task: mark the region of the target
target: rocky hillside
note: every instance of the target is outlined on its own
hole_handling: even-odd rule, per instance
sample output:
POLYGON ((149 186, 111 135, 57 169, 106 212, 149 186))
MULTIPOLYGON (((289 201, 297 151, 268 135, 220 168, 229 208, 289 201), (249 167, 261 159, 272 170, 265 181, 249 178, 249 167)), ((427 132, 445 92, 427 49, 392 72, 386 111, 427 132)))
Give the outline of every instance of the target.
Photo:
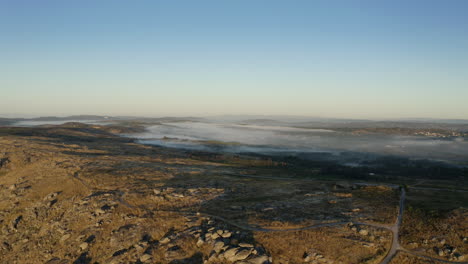
MULTIPOLYGON (((25 128, 3 129, 0 141, 0 224, 0 258, 2 263, 161 263, 201 263, 205 261, 212 263, 243 261, 247 263, 267 263, 271 258, 262 246, 254 241, 251 234, 205 216, 180 212, 184 208, 195 208, 205 200, 222 194, 222 190, 215 188, 189 189, 183 194, 163 186, 163 181, 175 176, 171 171, 187 161, 183 156, 135 144, 128 140, 116 137, 103 131, 70 127, 31 129, 25 128), (157 210, 151 206, 158 197, 173 207, 157 210), (158 168, 144 165, 157 164, 158 168)), ((193 165, 204 165, 196 161, 189 161, 193 165)))

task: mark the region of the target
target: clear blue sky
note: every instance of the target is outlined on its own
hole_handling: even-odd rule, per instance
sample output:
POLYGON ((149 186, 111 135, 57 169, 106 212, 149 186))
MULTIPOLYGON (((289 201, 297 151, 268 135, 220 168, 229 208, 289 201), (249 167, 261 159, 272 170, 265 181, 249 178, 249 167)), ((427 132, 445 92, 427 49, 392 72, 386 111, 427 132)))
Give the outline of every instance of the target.
POLYGON ((468 1, 459 0, 437 1, 381 1, 377 0, 361 1, 272 1, 239 0, 187 1, 134 1, 102 0, 96 1, 0 0, 0 115, 54 115, 87 114, 160 116, 165 115, 211 115, 226 114, 289 115, 360 118, 403 118, 407 117, 468 118, 468 1))

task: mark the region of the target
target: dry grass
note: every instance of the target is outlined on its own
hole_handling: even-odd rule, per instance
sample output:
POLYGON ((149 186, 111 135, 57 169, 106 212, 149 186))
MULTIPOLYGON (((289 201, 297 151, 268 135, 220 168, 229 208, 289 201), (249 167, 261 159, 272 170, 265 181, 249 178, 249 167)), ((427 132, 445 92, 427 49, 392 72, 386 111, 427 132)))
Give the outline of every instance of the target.
POLYGON ((388 224, 393 224, 396 219, 399 201, 399 191, 385 186, 366 186, 353 191, 353 208, 360 208, 361 220, 366 221, 388 224))
POLYGON ((437 191, 412 191, 408 193, 408 203, 404 214, 402 226, 400 232, 400 238, 402 245, 409 249, 415 250, 431 256, 446 259, 450 259, 454 255, 448 254, 438 255, 438 251, 448 247, 456 248, 457 254, 468 255, 468 248, 465 239, 468 233, 468 209, 458 207, 466 202, 466 194, 464 193, 437 191))
POLYGON ((412 255, 402 252, 398 252, 396 256, 390 261, 390 264, 441 264, 445 262, 434 261, 412 255))
POLYGON ((257 241, 263 244, 272 255, 274 263, 303 263, 305 255, 322 255, 323 259, 327 259, 336 263, 378 263, 384 256, 386 251, 389 247, 389 240, 390 234, 386 231, 374 229, 368 229, 371 235, 363 236, 344 226, 342 227, 335 227, 289 232, 271 232, 267 233, 261 232, 255 232, 254 236, 257 241), (383 241, 375 237, 383 237, 383 241))

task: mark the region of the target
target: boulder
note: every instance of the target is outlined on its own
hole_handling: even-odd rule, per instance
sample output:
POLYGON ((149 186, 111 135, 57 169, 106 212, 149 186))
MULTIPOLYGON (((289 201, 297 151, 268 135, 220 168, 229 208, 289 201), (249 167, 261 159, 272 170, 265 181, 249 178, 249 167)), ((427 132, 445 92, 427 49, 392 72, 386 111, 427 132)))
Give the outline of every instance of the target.
POLYGON ((225 232, 220 235, 224 238, 228 238, 232 236, 232 233, 230 232, 225 232))
POLYGON ((243 250, 239 250, 235 255, 232 260, 234 261, 243 260, 247 258, 251 253, 251 250, 247 249, 241 249, 243 250))
POLYGON ((220 241, 216 241, 214 244, 214 247, 213 248, 216 253, 219 253, 225 245, 224 242, 220 241))
POLYGON ((222 258, 223 257, 227 260, 229 260, 235 256, 238 251, 238 248, 231 248, 224 252, 224 254, 222 254, 222 258))

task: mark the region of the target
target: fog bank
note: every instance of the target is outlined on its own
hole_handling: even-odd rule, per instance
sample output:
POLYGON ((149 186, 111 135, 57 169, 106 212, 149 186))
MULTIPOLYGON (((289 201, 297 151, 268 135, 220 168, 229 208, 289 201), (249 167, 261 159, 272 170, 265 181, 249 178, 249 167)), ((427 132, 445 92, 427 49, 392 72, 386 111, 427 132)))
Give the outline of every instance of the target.
POLYGON ((176 122, 172 123, 165 123, 148 127, 145 133, 130 135, 138 139, 141 143, 159 145, 168 147, 207 151, 241 153, 246 152, 265 154, 320 153, 327 153, 335 155, 342 155, 346 152, 381 155, 394 155, 420 159, 432 159, 459 162, 468 161, 468 142, 462 138, 435 138, 419 136, 405 136, 381 134, 359 135, 325 129, 313 129, 279 126, 273 126, 247 125, 231 123, 184 122, 176 122))

